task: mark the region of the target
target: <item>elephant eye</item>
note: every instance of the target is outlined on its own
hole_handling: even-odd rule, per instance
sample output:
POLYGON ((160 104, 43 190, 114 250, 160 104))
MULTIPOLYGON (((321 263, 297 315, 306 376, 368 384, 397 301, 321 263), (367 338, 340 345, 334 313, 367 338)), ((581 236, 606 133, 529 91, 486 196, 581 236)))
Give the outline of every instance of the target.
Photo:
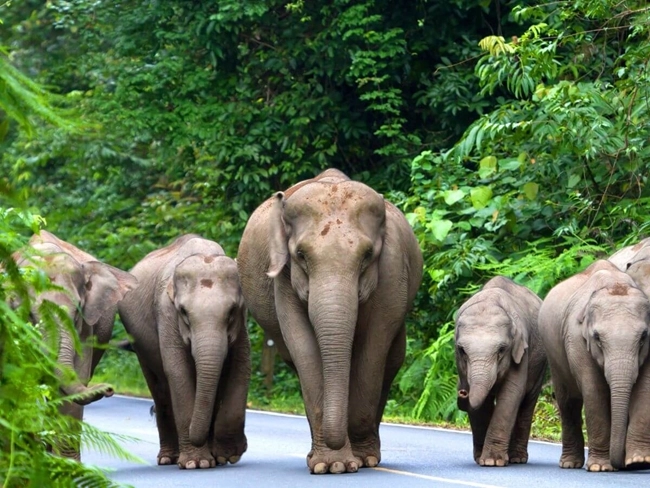
POLYGON ((506 349, 506 346, 504 345, 500 345, 498 349, 498 353, 500 356, 503 355, 506 349))
POLYGON ((465 356, 466 354, 465 350, 462 346, 458 346, 457 349, 459 353, 461 356, 465 356))
POLYGON ((185 307, 186 306, 181 305, 179 309, 181 315, 184 315, 182 316, 187 317, 187 311, 185 307))
POLYGON ((298 249, 296 252, 296 256, 301 260, 305 260, 305 253, 302 249, 298 249))
POLYGON ((363 255, 363 259, 366 261, 368 261, 372 258, 373 254, 373 250, 374 249, 370 248, 366 250, 363 255))
POLYGON ((593 336, 594 340, 598 343, 600 343, 600 336, 598 332, 596 330, 593 334, 593 336))
POLYGON ((648 335, 648 331, 646 330, 644 330, 641 335, 640 340, 640 344, 643 345, 645 341, 646 340, 648 335))

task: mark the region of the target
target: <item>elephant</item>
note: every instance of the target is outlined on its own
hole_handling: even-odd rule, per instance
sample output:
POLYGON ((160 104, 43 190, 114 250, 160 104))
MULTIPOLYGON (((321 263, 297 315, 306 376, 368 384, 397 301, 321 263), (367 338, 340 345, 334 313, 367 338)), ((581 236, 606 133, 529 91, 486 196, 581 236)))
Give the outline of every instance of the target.
MULTIPOLYGON (((41 302, 48 300, 67 309, 70 320, 77 332, 82 345, 81 355, 75 351, 73 338, 65 327, 60 327, 58 361, 64 368, 76 372, 76 379, 71 382, 64 379, 61 388, 63 394, 77 396, 74 401, 64 403, 60 411, 79 420, 83 419, 83 406, 113 394, 111 385, 100 384, 89 387, 87 385, 100 359, 111 337, 118 302, 138 286, 137 280, 128 273, 101 262, 90 255, 44 229, 30 238, 28 249, 15 254, 14 259, 19 267, 42 266, 53 284, 59 286, 62 290, 48 290, 33 298, 31 310, 32 320, 36 323, 40 320, 39 309, 41 302)), ((72 446, 60 454, 80 460, 79 446, 72 446)))
POLYGON ((650 459, 650 445, 642 440, 646 433, 636 427, 644 421, 638 413, 647 417, 647 403, 640 402, 635 383, 648 355, 648 331, 650 320, 650 302, 644 292, 638 288, 633 279, 607 260, 598 260, 583 271, 561 282, 551 289, 541 305, 538 320, 539 330, 547 355, 562 425, 562 451, 560 462, 561 468, 581 468, 584 464, 584 444, 581 412, 584 405, 589 447, 589 455, 586 466, 589 471, 611 471, 644 463, 650 459))
POLYGON ((142 284, 119 304, 119 313, 126 330, 132 338, 132 347, 137 356, 154 402, 160 445, 157 461, 160 466, 177 463, 180 469, 211 468, 218 464, 237 463, 247 448, 247 440, 244 432, 246 401, 251 374, 250 345, 246 323, 247 314, 241 290, 235 261, 226 255, 220 244, 193 234, 187 234, 179 237, 170 244, 147 255, 130 271, 142 284))
POLYGON ((617 266, 620 270, 625 272, 632 277, 639 287, 650 297, 650 238, 647 238, 634 245, 622 248, 607 259, 617 266))
POLYGON ((468 413, 473 436, 474 460, 482 466, 505 466, 509 463, 525 463, 529 460, 527 448, 534 409, 541 389, 546 369, 546 358, 537 329, 537 317, 542 301, 534 292, 502 275, 489 280, 482 288, 462 305, 457 314, 455 331, 456 361, 459 378, 458 407, 468 413))
POLYGON ((312 179, 301 181, 283 192, 277 192, 257 208, 249 218, 240 242, 237 259, 243 293, 250 313, 276 344, 281 357, 298 375, 312 438, 307 464, 312 474, 354 472, 363 466, 376 466, 381 460, 379 426, 392 382, 404 360, 406 344, 405 318, 411 307, 422 278, 423 259, 415 236, 403 214, 367 185, 352 180, 339 170, 328 169, 312 179))
POLYGON ((610 256, 608 260, 617 266, 622 271, 626 271, 631 263, 640 259, 644 259, 649 256, 650 248, 650 238, 646 238, 635 244, 622 248, 610 256))
MULTIPOLYGON (((630 419, 626 447, 626 458, 625 465, 626 469, 650 469, 650 439, 646 433, 650 432, 650 413, 646 407, 650 402, 650 361, 646 361, 642 366, 630 400, 630 419)), ((646 238, 635 244, 621 249, 612 255, 608 260, 613 263, 621 270, 626 272, 646 295, 650 298, 650 238, 646 238)))

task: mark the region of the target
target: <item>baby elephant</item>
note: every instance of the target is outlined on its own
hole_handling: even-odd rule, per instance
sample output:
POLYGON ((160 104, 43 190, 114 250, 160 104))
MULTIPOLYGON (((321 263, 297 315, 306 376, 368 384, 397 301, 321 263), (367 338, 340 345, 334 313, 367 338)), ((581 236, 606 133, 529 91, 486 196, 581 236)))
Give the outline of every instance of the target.
POLYGON ((505 277, 497 276, 486 283, 482 289, 463 304, 457 314, 455 335, 456 349, 456 361, 459 377, 458 405, 460 409, 468 412, 473 436, 474 460, 482 466, 505 466, 509 463, 526 463, 528 459, 527 447, 534 408, 541 389, 546 365, 546 358, 537 332, 537 314, 542 301, 533 292, 505 277))
POLYGON ((205 468, 238 461, 248 446, 244 432, 246 400, 250 377, 250 346, 246 325, 246 313, 235 261, 227 256, 218 244, 195 235, 184 235, 166 247, 148 254, 131 270, 141 285, 119 304, 119 312, 127 332, 133 337, 133 348, 137 355, 153 398, 160 441, 158 465, 177 463, 183 469, 205 468))
POLYGON ((647 376, 639 383, 640 371, 648 355, 648 330, 650 319, 650 301, 632 278, 608 261, 599 260, 582 272, 554 286, 545 299, 539 313, 539 330, 548 356, 554 388, 562 423, 562 453, 559 464, 563 468, 581 468, 584 463, 584 441, 582 429, 582 407, 584 403, 589 448, 588 471, 610 471, 626 467, 638 467, 650 459, 650 445, 647 441, 648 418, 647 411, 647 392, 638 388, 649 383, 647 376))

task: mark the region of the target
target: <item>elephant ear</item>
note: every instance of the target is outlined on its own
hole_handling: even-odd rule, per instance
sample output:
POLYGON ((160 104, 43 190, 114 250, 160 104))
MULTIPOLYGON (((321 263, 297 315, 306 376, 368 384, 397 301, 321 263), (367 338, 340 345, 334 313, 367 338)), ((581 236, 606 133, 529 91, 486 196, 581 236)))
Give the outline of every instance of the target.
POLYGON ((85 281, 83 296, 83 314, 85 322, 89 325, 95 325, 105 313, 109 313, 128 292, 136 288, 138 283, 136 278, 131 274, 97 261, 91 261, 82 264, 85 281))
POLYGON ((283 218, 283 211, 285 200, 283 192, 277 192, 273 198, 269 219, 270 233, 269 251, 270 255, 270 265, 266 275, 272 278, 276 277, 282 270, 287 263, 289 258, 288 241, 283 218))
POLYGON ((524 320, 515 306, 512 297, 507 297, 510 299, 502 301, 502 306, 510 318, 510 333, 512 337, 512 342, 511 355, 513 360, 516 364, 520 364, 523 358, 524 354, 528 348, 528 330, 524 320))

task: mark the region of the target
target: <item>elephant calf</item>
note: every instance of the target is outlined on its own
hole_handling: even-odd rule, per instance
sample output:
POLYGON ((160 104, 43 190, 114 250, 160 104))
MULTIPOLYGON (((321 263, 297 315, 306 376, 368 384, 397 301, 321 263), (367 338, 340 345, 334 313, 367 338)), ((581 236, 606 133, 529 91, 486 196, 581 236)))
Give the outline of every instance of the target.
POLYGON ((555 286, 545 298, 539 313, 540 334, 548 356, 554 388, 562 423, 562 453, 559 464, 563 468, 581 468, 584 463, 584 440, 582 430, 582 408, 584 404, 589 447, 588 471, 609 471, 650 461, 650 443, 646 441, 650 417, 647 411, 648 381, 646 359, 648 355, 648 332, 650 317, 650 302, 631 277, 608 261, 599 260, 581 272, 555 286), (643 381, 637 382, 641 366, 645 371, 643 381))
POLYGON ((168 246, 148 254, 130 272, 139 279, 140 286, 119 304, 119 312, 127 332, 133 337, 132 347, 136 353, 153 398, 160 441, 160 449, 157 459, 160 465, 177 463, 181 469, 210 468, 217 464, 236 463, 247 449, 247 441, 244 432, 246 401, 251 372, 249 339, 246 327, 246 313, 235 261, 227 256, 218 244, 195 235, 184 235, 168 246))
POLYGON ((546 364, 546 358, 537 331, 537 317, 541 301, 533 292, 507 278, 498 276, 487 282, 484 287, 461 306, 457 315, 455 336, 456 348, 456 361, 459 377, 458 407, 468 412, 473 436, 474 460, 482 466, 505 466, 509 463, 526 463, 528 459, 527 448, 533 413, 542 385, 546 364))

